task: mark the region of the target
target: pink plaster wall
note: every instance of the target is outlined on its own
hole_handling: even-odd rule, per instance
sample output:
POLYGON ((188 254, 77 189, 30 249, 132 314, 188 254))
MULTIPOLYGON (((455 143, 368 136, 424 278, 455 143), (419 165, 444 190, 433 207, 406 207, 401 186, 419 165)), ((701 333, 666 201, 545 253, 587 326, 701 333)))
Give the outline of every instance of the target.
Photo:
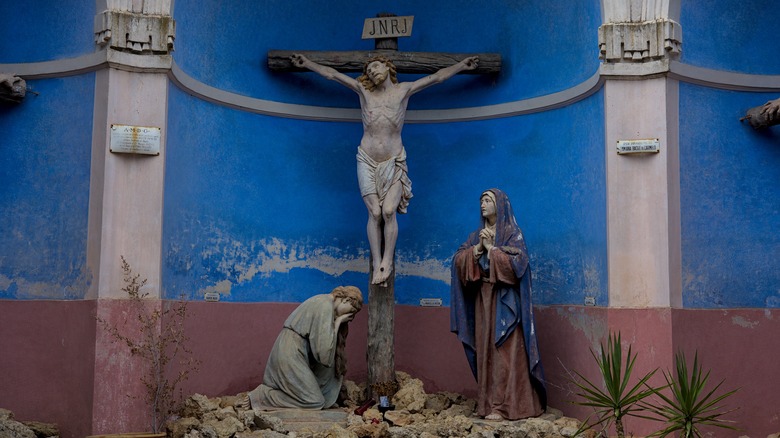
MULTIPOLYGON (((191 336, 195 354, 202 362, 199 372, 185 384, 185 392, 198 392, 208 396, 231 395, 253 389, 262 382, 262 375, 268 355, 284 321, 297 305, 292 303, 219 303, 193 302, 188 305, 188 320, 187 329, 191 336)), ((449 331, 449 308, 422 308, 411 306, 397 306, 395 323, 396 369, 407 372, 423 381, 427 392, 452 391, 475 395, 476 386, 459 342, 449 331)), ((366 352, 367 330, 367 314, 364 309, 351 323, 347 346, 348 378, 357 382, 365 381, 367 375, 366 352)))
MULTIPOLYGON (((94 347, 94 379, 92 419, 92 433, 99 434, 130 432, 148 432, 153 430, 149 408, 146 403, 146 390, 140 379, 147 373, 146 361, 138 357, 131 355, 127 345, 111 337, 102 325, 98 324, 94 347)), ((97 315, 111 326, 116 327, 124 335, 131 336, 140 333, 136 310, 129 306, 130 300, 104 300, 97 300, 97 315)), ((148 300, 149 311, 160 308, 161 300, 148 300)))
MULTIPOLYGON (((674 353, 682 350, 691 362, 696 351, 705 370, 711 370, 711 380, 713 384, 725 379, 723 390, 741 388, 739 392, 724 403, 725 409, 740 408, 727 416, 741 430, 736 432, 715 428, 704 428, 712 436, 735 437, 740 436, 763 437, 780 431, 780 350, 780 309, 738 309, 718 310, 657 308, 653 309, 611 309, 575 306, 550 306, 538 308, 536 313, 541 351, 550 393, 550 405, 564 411, 568 415, 583 419, 589 414, 588 409, 570 404, 574 397, 574 387, 567 380, 570 371, 576 369, 592 381, 598 381, 599 375, 588 348, 598 352, 600 342, 605 342, 609 330, 620 330, 625 350, 630 342, 637 357, 635 374, 641 375, 655 368, 668 371, 674 369, 674 353)), ((625 430, 640 437, 657 430, 660 423, 628 418, 625 430)), ((655 383, 663 382, 661 375, 656 373, 655 383)))
MULTIPOLYGON (((715 436, 741 436, 762 437, 780 431, 780 339, 780 309, 697 310, 693 309, 612 309, 576 306, 545 306, 536 308, 537 329, 548 385, 550 406, 584 419, 588 410, 572 405, 573 389, 567 378, 575 368, 590 379, 599 378, 589 349, 597 350, 610 330, 621 330, 625 348, 630 342, 638 356, 637 373, 657 367, 671 370, 674 352, 681 349, 691 356, 697 349, 705 367, 711 369, 713 382, 726 378, 725 388, 742 388, 728 405, 741 408, 729 416, 743 430, 733 433, 715 429, 715 436)), ((116 426, 145 430, 144 410, 127 397, 128 393, 138 392, 137 379, 139 372, 119 346, 96 332, 95 312, 117 319, 123 317, 123 304, 118 301, 2 301, 0 306, 0 407, 11 409, 19 419, 59 423, 63 438, 78 438, 116 426)), ((183 386, 184 394, 233 395, 253 388, 261 382, 265 361, 283 322, 296 305, 289 303, 220 303, 190 302, 187 329, 196 356, 203 361, 199 371, 183 386)), ((396 307, 396 368, 422 379, 428 392, 453 391, 475 396, 475 385, 459 343, 449 331, 449 308, 396 307)), ((367 314, 362 311, 351 325, 348 347, 348 378, 361 382, 366 376, 365 354, 367 314)), ((627 431, 640 436, 654 429, 655 424, 627 421, 627 431)))
POLYGON ((13 411, 16 419, 27 421, 33 420, 60 424, 63 438, 82 438, 90 433, 93 396, 92 392, 93 382, 95 343, 95 301, 34 301, 0 300, 0 407, 13 411))
POLYGON ((743 431, 722 433, 718 436, 738 436, 765 437, 770 434, 780 432, 780 309, 731 309, 715 310, 685 309, 673 311, 673 322, 675 337, 675 348, 686 352, 688 363, 692 362, 694 353, 697 352, 705 370, 711 369, 710 381, 716 383, 725 379, 722 388, 728 390, 740 388, 738 392, 728 400, 727 407, 740 408, 729 416, 743 431))

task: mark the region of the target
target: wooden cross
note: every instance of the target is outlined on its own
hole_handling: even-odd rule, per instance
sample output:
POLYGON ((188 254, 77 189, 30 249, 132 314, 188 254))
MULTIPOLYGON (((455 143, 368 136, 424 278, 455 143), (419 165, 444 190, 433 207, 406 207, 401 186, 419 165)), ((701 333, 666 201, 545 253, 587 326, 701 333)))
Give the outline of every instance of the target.
POLYGON ((362 72, 366 60, 378 56, 384 56, 395 64, 397 73, 426 74, 434 73, 442 68, 450 66, 470 56, 479 56, 479 64, 476 69, 463 72, 465 74, 498 74, 501 69, 501 55, 494 53, 463 54, 455 53, 425 52, 404 52, 398 51, 397 36, 410 36, 411 30, 411 25, 407 24, 408 34, 403 35, 395 30, 402 26, 393 26, 392 20, 412 17, 396 17, 391 14, 378 14, 379 19, 366 19, 374 23, 390 22, 384 26, 375 23, 374 35, 370 35, 372 31, 364 29, 363 39, 375 38, 375 51, 304 51, 270 50, 267 55, 268 68, 274 71, 291 72, 304 72, 309 70, 295 67, 289 58, 295 53, 302 54, 312 61, 335 69, 341 72, 362 72))
MULTIPOLYGON (((469 57, 478 56, 479 60, 477 68, 462 72, 473 74, 498 74, 501 68, 501 55, 493 53, 466 54, 421 52, 401 52, 397 50, 397 37, 410 36, 413 17, 397 17, 391 14, 378 14, 377 18, 367 19, 363 34, 364 39, 375 38, 375 51, 296 51, 274 50, 269 51, 267 57, 269 70, 285 72, 305 72, 310 70, 294 66, 291 60, 292 54, 300 54, 318 64, 332 68, 340 72, 362 72, 366 61, 377 56, 382 56, 392 61, 398 73, 411 73, 432 74, 443 68, 451 66, 469 57)), ((369 271, 368 329, 367 359, 369 391, 374 398, 383 395, 392 395, 398 390, 394 368, 394 270, 384 284, 373 284, 374 273, 372 260, 369 271)))

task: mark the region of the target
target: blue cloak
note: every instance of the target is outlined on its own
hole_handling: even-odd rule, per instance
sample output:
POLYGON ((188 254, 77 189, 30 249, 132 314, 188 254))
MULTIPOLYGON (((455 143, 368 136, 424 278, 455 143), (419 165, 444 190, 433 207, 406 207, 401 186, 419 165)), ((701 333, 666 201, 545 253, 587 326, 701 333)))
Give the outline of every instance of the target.
MULTIPOLYGON (((496 196, 496 224, 495 247, 509 255, 513 272, 518 281, 515 285, 496 283, 493 288, 498 297, 496 311, 495 344, 498 349, 518 326, 523 330, 526 350, 528 357, 530 379, 539 397, 542 407, 546 409, 547 401, 545 382, 537 341, 531 298, 531 271, 528 254, 522 232, 517 223, 509 200, 504 192, 496 188, 488 190, 496 196), (507 325, 500 325, 501 320, 507 325)), ((485 219, 481 218, 481 227, 470 235, 467 241, 462 244, 453 258, 451 276, 451 331, 456 333, 463 346, 472 371, 476 379, 478 374, 475 341, 475 297, 481 287, 480 282, 464 284, 459 280, 455 259, 461 251, 468 250, 479 242, 479 233, 485 226, 485 219)), ((479 263, 484 266, 483 261, 479 263)))

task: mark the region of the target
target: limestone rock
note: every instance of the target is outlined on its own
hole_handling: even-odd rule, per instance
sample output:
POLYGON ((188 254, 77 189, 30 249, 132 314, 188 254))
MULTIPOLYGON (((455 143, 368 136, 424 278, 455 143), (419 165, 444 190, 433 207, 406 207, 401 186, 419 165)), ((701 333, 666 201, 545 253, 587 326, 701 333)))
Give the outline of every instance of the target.
POLYGON ((397 393, 393 396, 393 402, 397 409, 406 409, 411 412, 421 412, 425 407, 427 397, 424 391, 422 380, 412 378, 408 378, 401 381, 399 379, 401 387, 397 393))
POLYGON ((448 408, 452 405, 452 400, 446 394, 438 393, 437 394, 429 395, 425 402, 424 408, 434 411, 438 413, 443 411, 448 408))
POLYGON ((448 417, 461 416, 468 417, 472 415, 476 407, 476 402, 472 401, 473 403, 464 402, 463 404, 454 404, 440 413, 441 416, 448 417))
MULTIPOLYGON (((180 420, 178 432, 168 434, 174 438, 345 438, 432 438, 436 437, 461 438, 572 438, 580 423, 577 419, 564 417, 561 411, 551 408, 539 418, 498 422, 487 421, 474 416, 476 401, 455 393, 441 392, 431 395, 425 393, 421 381, 399 371, 400 389, 394 398, 395 408, 382 415, 375 406, 369 409, 361 416, 352 414, 353 408, 312 413, 292 412, 284 410, 258 413, 243 407, 243 394, 210 399, 196 394, 187 400, 183 412, 192 415, 187 421, 180 420), (318 427, 303 425, 309 423, 318 423, 318 427)), ((366 386, 346 383, 347 392, 359 395, 366 386)), ((589 430, 575 438, 594 438, 596 432, 589 430)), ((5 414, 0 409, 0 416, 5 414)))
POLYGON ((527 438, 528 436, 527 432, 519 427, 514 425, 508 424, 499 426, 496 430, 495 437, 502 438, 527 438))
POLYGON ((560 418, 565 416, 564 415, 562 411, 558 409, 548 406, 545 413, 553 415, 555 419, 556 419, 560 418))
POLYGON ((390 436, 388 423, 383 422, 379 423, 365 423, 362 425, 350 427, 347 429, 355 434, 359 438, 389 438, 390 436))
POLYGON ((408 410, 391 410, 384 413, 384 418, 392 424, 396 426, 405 426, 410 424, 413 422, 411 414, 408 410))
POLYGON ((558 428, 561 429, 572 427, 576 430, 580 425, 580 421, 572 418, 562 416, 558 418, 552 423, 558 428))
POLYGON ((467 437, 468 438, 493 438, 496 436, 494 430, 492 429, 489 430, 481 427, 475 426, 467 437))
POLYGON ((210 424, 202 424, 201 429, 200 427, 199 431, 201 438, 220 438, 216 431, 216 429, 210 424))
POLYGON ((578 428, 573 427, 569 426, 566 426, 559 429, 559 434, 565 438, 571 438, 575 437, 578 428))
POLYGON ((35 433, 29 428, 22 423, 12 419, 12 414, 11 417, 4 420, 0 420, 0 437, 9 438, 36 438, 35 433))
POLYGON ((289 435, 270 430, 258 430, 256 431, 249 431, 239 432, 235 434, 234 438, 287 438, 289 435))
POLYGON ((283 422, 283 421, 278 418, 268 415, 260 414, 256 414, 252 411, 248 411, 252 413, 252 424, 257 428, 263 430, 272 430, 276 432, 283 433, 287 433, 288 431, 283 422))
POLYGON ((195 417, 202 420, 207 413, 216 411, 219 407, 218 403, 209 399, 205 396, 200 394, 194 394, 185 400, 181 413, 181 417, 195 417))
POLYGON ((355 405, 360 405, 366 398, 366 384, 364 383, 359 385, 352 381, 348 380, 344 380, 343 385, 343 389, 346 395, 346 401, 351 401, 355 405))
POLYGON ((354 427, 352 426, 356 427, 365 424, 365 422, 362 416, 355 415, 350 413, 347 417, 346 425, 347 423, 347 428, 354 427))
POLYGON ((56 424, 39 422, 35 421, 26 421, 22 423, 29 428, 35 433, 36 437, 41 438, 58 437, 60 433, 56 424))
POLYGON ((223 408, 228 407, 235 407, 240 406, 243 401, 245 397, 246 393, 242 393, 234 396, 225 396, 219 397, 219 407, 223 408))
POLYGON ((215 420, 204 421, 202 431, 204 431, 208 428, 212 429, 216 434, 216 438, 229 438, 238 432, 245 431, 245 426, 241 421, 234 417, 228 417, 222 420, 215 420))
POLYGON ((167 430, 169 435, 173 438, 183 438, 190 432, 200 426, 200 422, 197 418, 189 417, 184 417, 168 423, 166 425, 167 430))
POLYGON ((529 438, 539 438, 552 437, 558 435, 555 431, 553 424, 549 421, 538 418, 529 418, 519 427, 526 432, 529 438))
POLYGON ((372 407, 365 411, 364 415, 363 413, 363 418, 365 422, 370 423, 374 420, 376 420, 380 422, 383 421, 383 417, 382 413, 380 413, 376 407, 372 407))
POLYGON ((238 418, 238 415, 236 411, 233 407, 226 407, 222 408, 219 408, 219 409, 215 411, 215 415, 218 420, 223 420, 229 417, 238 418))
POLYGON ((392 426, 388 428, 389 438, 417 438, 417 433, 409 428, 397 426, 392 426))
POLYGON ((274 438, 279 437, 286 437, 286 435, 277 433, 272 431, 262 430, 263 431, 257 430, 259 431, 251 431, 237 432, 232 438, 263 438, 265 437, 264 433, 271 432, 277 434, 274 438))
POLYGON ((39 438, 58 437, 59 433, 57 426, 54 424, 32 421, 24 422, 15 421, 13 412, 9 410, 0 408, 0 437, 7 438, 39 438))
POLYGON ((473 422, 464 416, 458 415, 459 416, 447 417, 437 425, 437 431, 439 436, 443 436, 454 437, 459 436, 464 437, 469 434, 473 426, 473 422))
POLYGON ((361 438, 354 432, 343 428, 343 427, 334 424, 331 428, 323 432, 318 433, 313 436, 316 438, 361 438))

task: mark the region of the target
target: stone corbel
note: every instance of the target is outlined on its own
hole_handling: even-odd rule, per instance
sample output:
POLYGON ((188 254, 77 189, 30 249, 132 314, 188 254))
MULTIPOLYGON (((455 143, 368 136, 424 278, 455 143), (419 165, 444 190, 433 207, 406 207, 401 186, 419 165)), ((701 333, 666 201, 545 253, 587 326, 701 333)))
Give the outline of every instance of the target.
POLYGON ((639 63, 664 59, 674 59, 680 55, 682 42, 682 32, 680 24, 668 19, 660 19, 655 21, 619 23, 607 23, 598 28, 598 40, 601 59, 607 63, 626 62, 639 63))
POLYGON ((19 103, 26 97, 26 81, 23 79, 13 74, 4 73, 0 73, 0 101, 5 102, 19 103))
POLYGON ((175 35, 175 22, 171 16, 163 15, 149 15, 124 11, 116 11, 112 10, 103 12, 95 16, 94 31, 96 44, 100 46, 107 46, 112 49, 135 54, 164 55, 168 54, 173 50, 175 35))

